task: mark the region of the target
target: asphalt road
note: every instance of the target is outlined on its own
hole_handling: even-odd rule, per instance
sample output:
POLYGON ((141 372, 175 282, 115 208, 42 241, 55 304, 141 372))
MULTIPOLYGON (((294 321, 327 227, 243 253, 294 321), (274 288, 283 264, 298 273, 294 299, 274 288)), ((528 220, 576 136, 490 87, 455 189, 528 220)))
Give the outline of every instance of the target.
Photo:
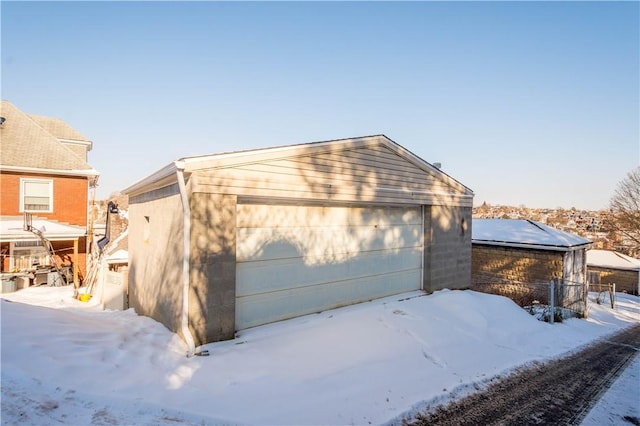
MULTIPOLYGON (((599 341, 567 357, 522 370, 490 385, 486 389, 443 407, 441 406, 430 412, 418 415, 415 421, 409 424, 417 426, 434 425, 579 425, 589 411, 620 374, 640 352, 640 325, 636 325, 599 341)), ((640 419, 629 419, 630 424, 640 424, 640 419)))

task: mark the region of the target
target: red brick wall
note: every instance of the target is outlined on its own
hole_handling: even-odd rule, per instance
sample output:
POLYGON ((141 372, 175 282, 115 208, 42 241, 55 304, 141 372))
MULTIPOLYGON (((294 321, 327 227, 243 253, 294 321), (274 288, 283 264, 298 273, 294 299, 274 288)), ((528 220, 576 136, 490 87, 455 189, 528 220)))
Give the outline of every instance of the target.
MULTIPOLYGON (((73 264, 73 241, 56 241, 52 243, 56 258, 59 266, 69 265, 73 264)), ((76 267, 78 268, 80 282, 83 281, 86 276, 86 261, 87 257, 86 252, 86 237, 82 237, 79 239, 78 250, 78 263, 76 267)))
POLYGON ((88 179, 83 177, 57 176, 3 172, 0 176, 0 215, 21 216, 20 207, 20 178, 37 178, 53 180, 53 213, 33 212, 34 216, 65 222, 74 225, 87 226, 88 188, 88 179))

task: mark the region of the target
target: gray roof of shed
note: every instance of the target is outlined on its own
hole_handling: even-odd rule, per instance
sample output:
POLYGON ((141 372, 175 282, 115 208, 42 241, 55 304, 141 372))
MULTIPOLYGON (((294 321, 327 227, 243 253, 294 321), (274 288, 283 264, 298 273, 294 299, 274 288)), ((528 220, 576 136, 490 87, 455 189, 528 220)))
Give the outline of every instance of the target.
POLYGON ((546 225, 529 220, 503 219, 473 219, 472 228, 472 242, 476 244, 495 245, 514 247, 561 251, 590 246, 592 242, 580 236, 555 229, 546 225))
POLYGON ((0 104, 0 115, 6 119, 0 128, 0 166, 4 169, 12 168, 41 169, 51 172, 59 171, 72 172, 76 171, 83 175, 95 175, 99 174, 86 161, 64 145, 60 139, 90 142, 77 131, 60 119, 38 116, 31 116, 25 113, 6 100, 2 100, 0 104))

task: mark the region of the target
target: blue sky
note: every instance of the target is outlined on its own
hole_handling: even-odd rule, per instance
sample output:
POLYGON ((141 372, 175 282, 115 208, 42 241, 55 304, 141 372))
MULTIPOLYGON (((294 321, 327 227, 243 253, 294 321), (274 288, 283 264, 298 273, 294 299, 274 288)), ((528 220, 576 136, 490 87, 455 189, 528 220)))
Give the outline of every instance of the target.
POLYGON ((184 156, 378 134, 384 134, 428 162, 441 162, 444 171, 475 191, 475 203, 594 209, 606 208, 618 182, 640 164, 639 55, 640 2, 59 2, 2 2, 1 96, 26 112, 62 118, 95 142, 88 161, 101 173, 98 198, 104 198, 184 156))

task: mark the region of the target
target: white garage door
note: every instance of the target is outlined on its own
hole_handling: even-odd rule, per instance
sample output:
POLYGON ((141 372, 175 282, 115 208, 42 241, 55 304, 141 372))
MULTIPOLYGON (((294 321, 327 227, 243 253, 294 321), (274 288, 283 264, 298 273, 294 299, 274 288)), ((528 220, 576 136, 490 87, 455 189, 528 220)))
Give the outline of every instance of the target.
POLYGON ((286 206, 239 204, 237 214, 236 326, 238 330, 285 319, 409 291, 420 289, 422 257, 422 216, 419 208, 286 206))

